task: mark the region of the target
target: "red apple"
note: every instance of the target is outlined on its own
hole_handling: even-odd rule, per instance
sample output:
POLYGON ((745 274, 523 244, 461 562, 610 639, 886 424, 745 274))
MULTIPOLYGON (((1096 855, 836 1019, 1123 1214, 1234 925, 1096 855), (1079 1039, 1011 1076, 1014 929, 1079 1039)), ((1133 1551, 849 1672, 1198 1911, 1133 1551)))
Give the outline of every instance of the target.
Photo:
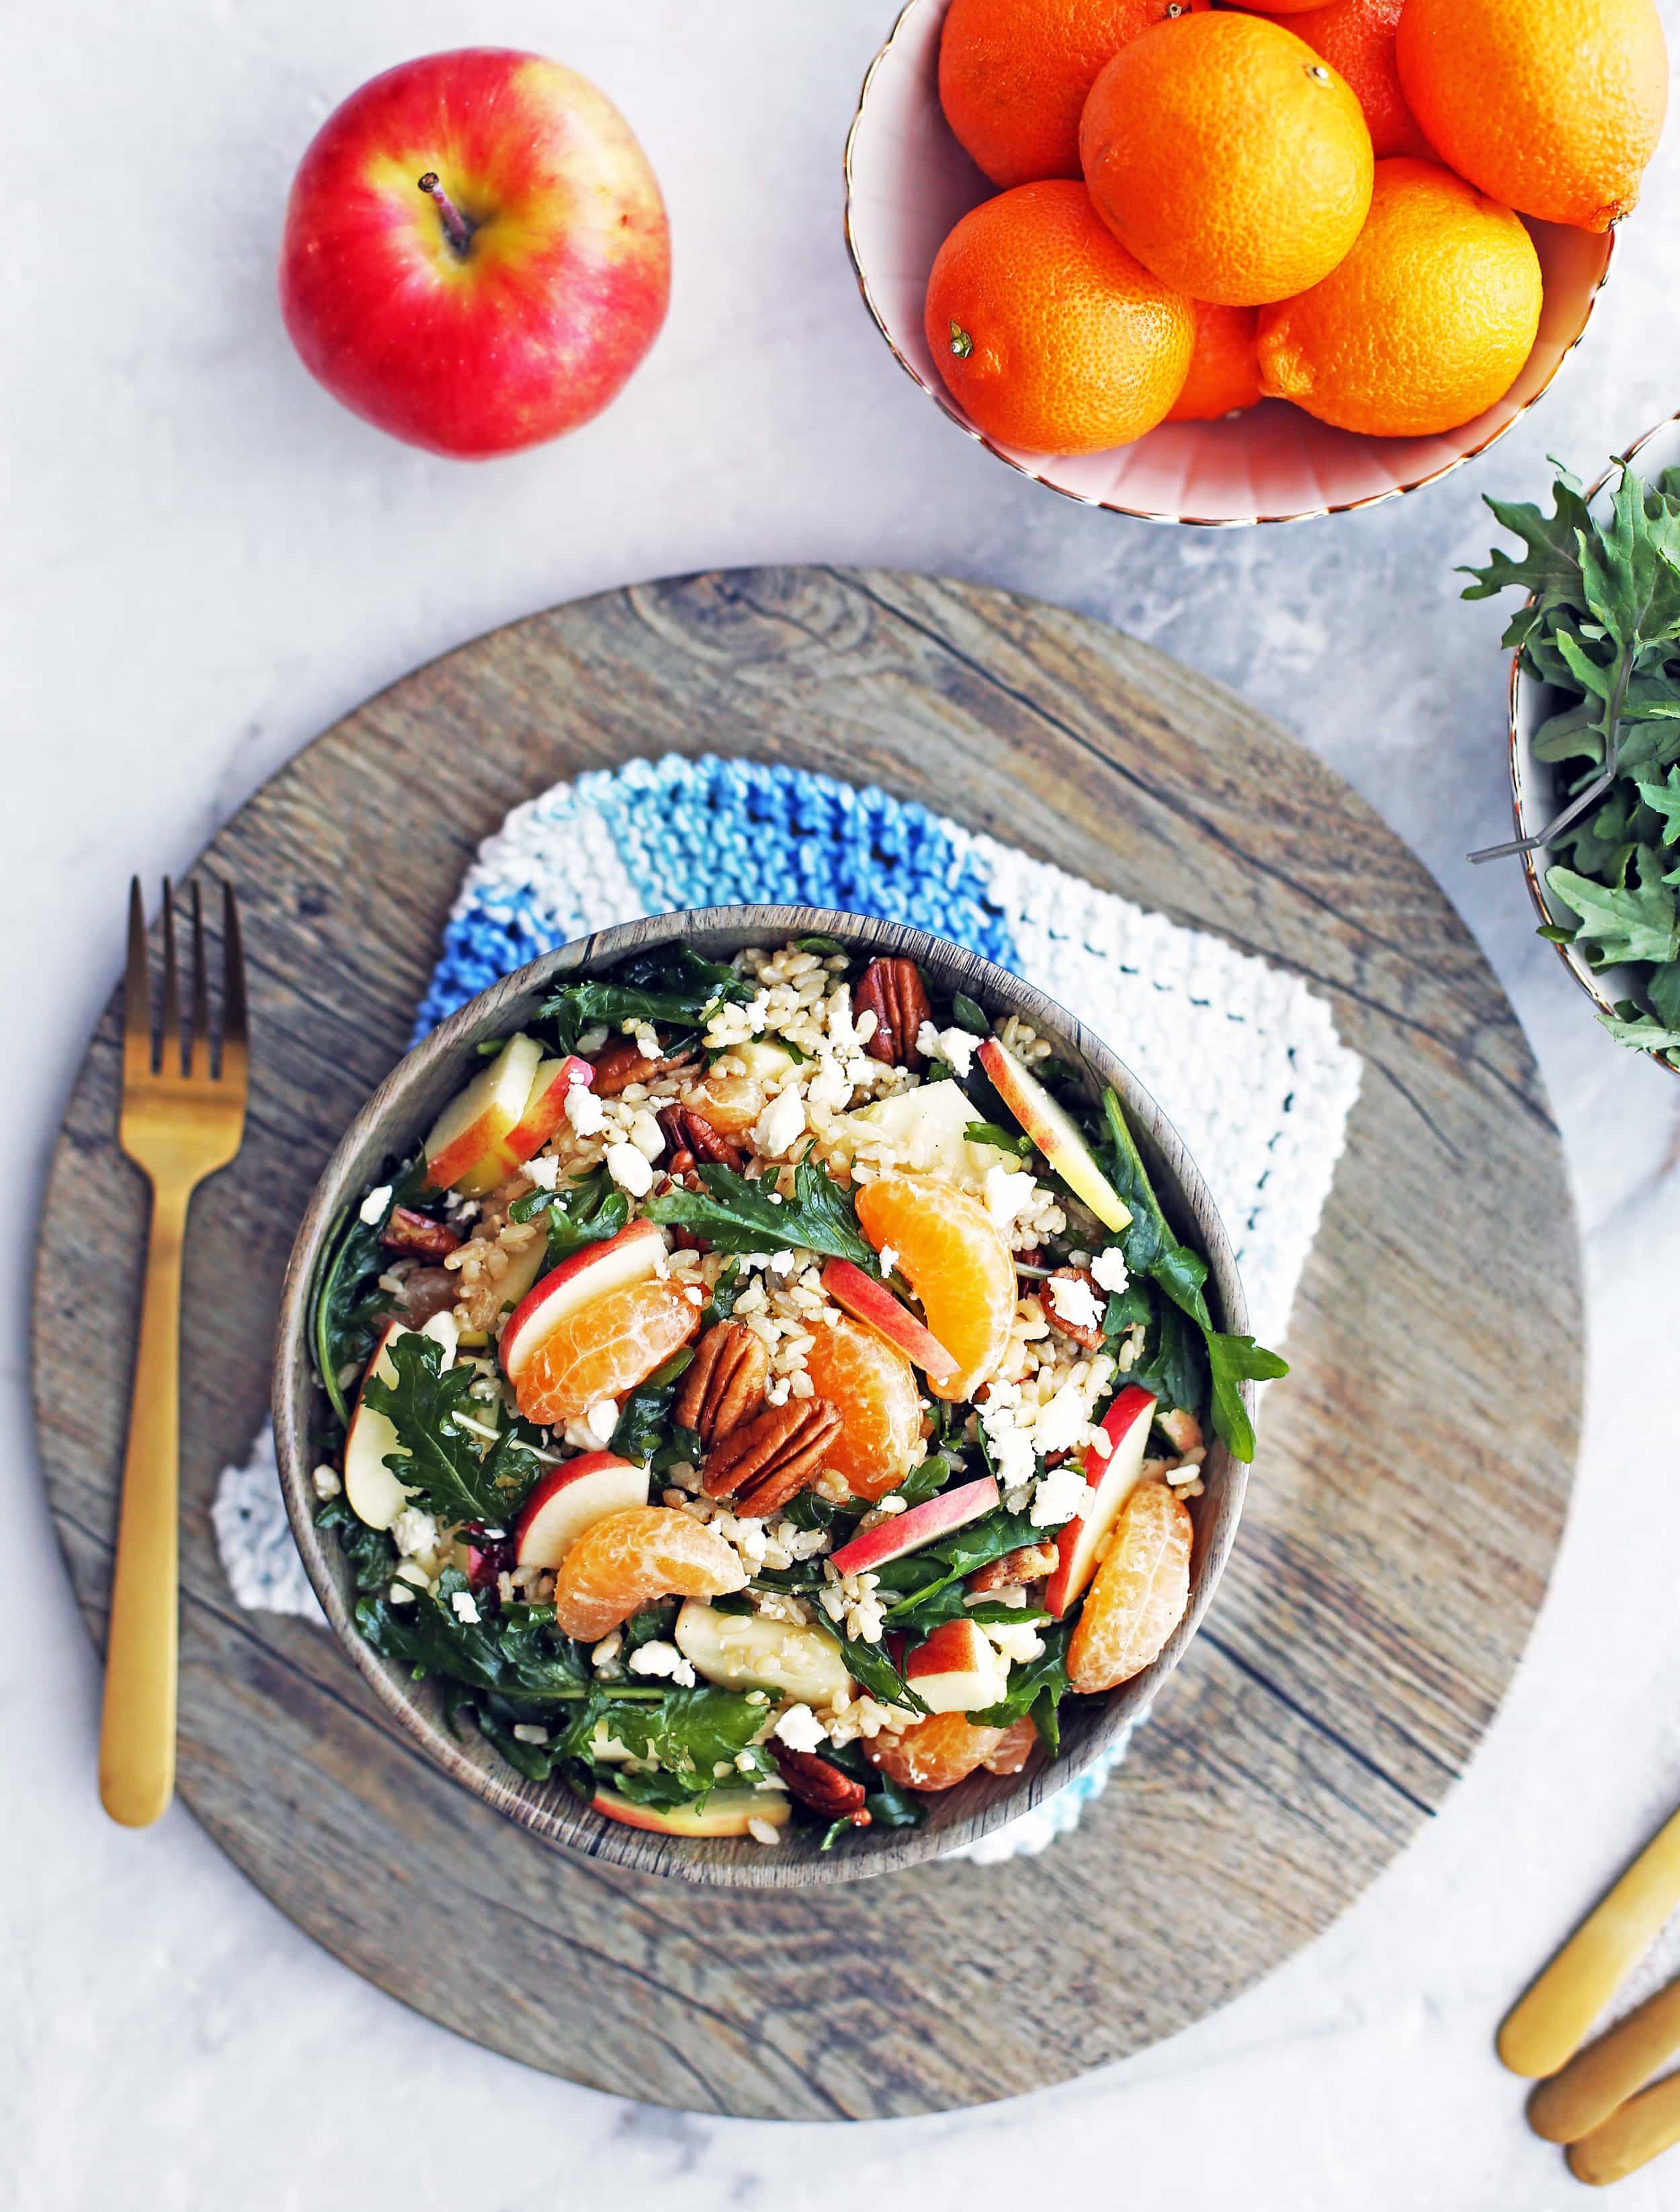
POLYGON ((663 1834, 690 1838, 719 1838, 746 1835, 750 1821, 760 1820, 777 1828, 785 1825, 791 1817, 791 1801, 781 1791, 744 1790, 713 1792, 702 1808, 693 1804, 660 1807, 634 1802, 614 1792, 597 1789, 591 1801, 593 1809, 618 1823, 663 1834))
POLYGON ((931 1713, 981 1711, 1000 1702, 1008 1691, 1009 1662, 973 1620, 960 1616, 944 1622, 909 1653, 903 1664, 904 1680, 931 1713))
POLYGON ((942 1492, 900 1515, 890 1517, 853 1538, 833 1555, 833 1565, 842 1574, 858 1574, 907 1554, 978 1519, 997 1505, 998 1495, 995 1479, 988 1476, 942 1492))
POLYGON ((522 1034, 511 1039, 440 1115, 424 1144, 427 1187, 441 1190, 459 1185, 505 1140, 523 1114, 542 1055, 536 1040, 522 1034))
POLYGON ((667 1249, 664 1233, 655 1223, 640 1218, 609 1239, 587 1245, 539 1280, 516 1308, 503 1329, 499 1348, 502 1368, 511 1382, 518 1382, 537 1345, 579 1306, 623 1285, 654 1275, 667 1249))
POLYGON ((648 1504, 649 1468, 633 1464, 608 1451, 585 1453, 550 1470, 537 1482, 518 1517, 513 1530, 518 1565, 556 1570, 573 1544, 591 1525, 610 1514, 648 1504))
POLYGON ((563 65, 530 53, 485 46, 436 53, 397 65, 360 88, 327 118, 306 153, 291 190, 282 252, 279 294, 286 326, 307 369, 346 407, 382 429, 437 453, 475 459, 530 447, 576 428, 610 403, 647 352, 664 318, 670 288, 670 234, 660 191, 645 155, 619 112, 593 84, 563 65))
POLYGON ((506 1182, 554 1135, 564 1119, 566 1100, 573 1086, 589 1087, 595 1073, 591 1063, 575 1055, 543 1060, 535 1072, 528 1096, 519 1119, 506 1137, 457 1181, 456 1188, 467 1195, 482 1195, 506 1182))
POLYGON ((946 1381, 958 1372, 959 1363, 895 1294, 850 1261, 834 1259, 826 1263, 821 1276, 822 1286, 841 1309, 892 1342, 935 1381, 946 1381))
POLYGON ((1109 1231, 1119 1233, 1131 1224, 1131 1213, 1101 1170, 1085 1136, 1067 1112, 1023 1063, 995 1037, 987 1037, 979 1048, 978 1058, 986 1073, 1028 1136, 1074 1193, 1109 1231))
POLYGON ((1057 1531, 1058 1564, 1046 1583, 1044 1604, 1054 1619, 1061 1619, 1083 1594, 1095 1571, 1099 1553, 1125 1503, 1139 1480, 1156 1400, 1140 1388, 1130 1385, 1113 1399, 1101 1425, 1110 1448, 1106 1458, 1088 1446, 1084 1465, 1088 1486, 1082 1512, 1057 1531))

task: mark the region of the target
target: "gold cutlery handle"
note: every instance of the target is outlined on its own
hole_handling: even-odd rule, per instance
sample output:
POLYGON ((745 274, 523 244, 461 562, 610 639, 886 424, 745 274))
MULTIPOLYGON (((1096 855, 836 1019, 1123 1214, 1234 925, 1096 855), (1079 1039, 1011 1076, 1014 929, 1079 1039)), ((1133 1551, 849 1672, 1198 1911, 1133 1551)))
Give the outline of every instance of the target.
POLYGON ((1497 2051, 1506 2067, 1524 2076, 1542 2077, 1554 2074, 1571 2058, 1626 1973, 1652 1942, 1680 1899, 1680 1813, 1674 1814, 1509 2013, 1498 2033, 1497 2051))
POLYGON ((1680 2050, 1680 1979, 1654 1995, 1578 2056, 1558 2074, 1543 2083, 1531 2099, 1527 2116, 1535 2132, 1550 2141, 1572 2143, 1593 2130, 1680 2050))
POLYGON ((1598 2186, 1625 2177, 1680 2141, 1680 2075, 1669 2077, 1619 2107, 1602 2124, 1569 2147, 1567 2156, 1570 2170, 1579 2180, 1598 2186))
POLYGON ((183 1239, 191 1186, 155 1184, 109 1620, 100 1759, 100 1797, 110 1817, 128 1826, 149 1826, 165 1811, 173 1791, 176 1746, 178 1588, 179 1328, 183 1239))

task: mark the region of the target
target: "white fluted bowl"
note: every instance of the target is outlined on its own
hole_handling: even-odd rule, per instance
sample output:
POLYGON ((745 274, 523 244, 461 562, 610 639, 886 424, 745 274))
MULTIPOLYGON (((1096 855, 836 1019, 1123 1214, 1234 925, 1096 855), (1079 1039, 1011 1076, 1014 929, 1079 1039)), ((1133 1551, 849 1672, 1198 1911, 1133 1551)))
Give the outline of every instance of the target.
POLYGON ((1432 483, 1488 449, 1539 398, 1584 332, 1610 264, 1614 238, 1525 218, 1542 264, 1544 301, 1536 345, 1513 386, 1495 405, 1462 428, 1435 437, 1382 440, 1332 428, 1285 402, 1268 401, 1239 416, 1210 423, 1164 424, 1131 446, 1097 454, 1046 456, 1006 447, 982 434, 949 393, 924 337, 923 310, 928 277, 938 248, 961 216, 998 190, 972 163, 945 123, 937 98, 937 52, 948 0, 911 0, 867 73, 845 152, 846 239, 865 305, 901 366, 950 418, 1004 464, 1073 500, 1147 520, 1222 527, 1301 520, 1376 504, 1432 483))

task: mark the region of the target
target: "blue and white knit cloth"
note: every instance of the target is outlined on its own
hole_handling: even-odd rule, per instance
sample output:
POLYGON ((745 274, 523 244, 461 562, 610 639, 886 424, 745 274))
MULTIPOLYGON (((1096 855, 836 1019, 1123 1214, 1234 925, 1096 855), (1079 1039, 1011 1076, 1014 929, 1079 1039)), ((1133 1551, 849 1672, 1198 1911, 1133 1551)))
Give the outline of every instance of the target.
MULTIPOLYGON (((1328 1008, 1295 976, 886 792, 794 769, 739 760, 667 756, 561 783, 513 811, 469 870, 445 932, 443 951, 417 1018, 416 1037, 500 977, 572 939, 648 914, 719 905, 800 903, 893 919, 953 939, 1034 982, 1107 1040, 1163 1106, 1200 1166, 1233 1239, 1258 1337, 1281 1345, 1298 1282, 1321 1216, 1361 1078, 1361 1061, 1337 1037, 1328 1008)), ((222 1562, 240 1604, 322 1618, 289 1535, 267 1431, 245 1468, 225 1471, 213 1511, 222 1562)), ((1075 1824, 1125 1750, 1125 1745, 1040 1808, 969 1850, 982 1861, 1038 1850, 1075 1824)))

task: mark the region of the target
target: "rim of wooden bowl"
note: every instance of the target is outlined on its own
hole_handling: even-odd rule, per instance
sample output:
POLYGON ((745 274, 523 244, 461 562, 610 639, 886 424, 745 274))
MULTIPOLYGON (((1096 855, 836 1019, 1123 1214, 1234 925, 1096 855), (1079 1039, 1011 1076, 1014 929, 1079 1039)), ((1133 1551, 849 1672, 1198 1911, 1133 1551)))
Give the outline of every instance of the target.
POLYGON ((1298 523, 1369 508, 1428 488, 1479 458, 1513 430, 1545 395, 1566 362, 1585 337, 1613 264, 1617 236, 1614 227, 1607 233, 1604 264, 1585 304, 1580 325, 1544 382, 1507 420, 1472 447, 1402 483, 1354 499, 1278 513, 1225 517, 1164 512, 1084 495, 1061 485, 1019 459, 977 428, 943 388, 930 381, 900 347, 874 295, 853 229, 854 154, 876 77, 912 19, 926 9, 949 5, 949 0, 906 0, 889 33, 866 69, 843 151, 844 232, 846 247, 864 305, 895 360, 916 386, 952 422, 1006 467, 1073 503, 1159 525, 1216 530, 1298 523))
MULTIPOLYGON (((1507 692, 1509 772, 1514 828, 1518 837, 1527 836, 1543 826, 1553 802, 1543 811, 1537 802, 1538 772, 1530 759, 1525 723, 1531 718, 1536 726, 1544 718, 1545 695, 1553 689, 1524 670, 1520 647, 1512 656, 1507 692)), ((1569 974, 1602 1013, 1615 1018, 1616 1000, 1604 987, 1606 976, 1618 973, 1614 969, 1597 975, 1574 945, 1554 943, 1553 947, 1569 974)), ((1680 434, 1680 410, 1644 431, 1592 484, 1586 495, 1589 505, 1600 497, 1622 467, 1631 466, 1646 448, 1668 434, 1680 434)), ((1531 850, 1520 855, 1531 904, 1543 927, 1563 926, 1574 918, 1554 910, 1541 878, 1537 854, 1531 850)), ((1670 1075, 1680 1075, 1680 1069, 1653 1053, 1642 1055, 1670 1075)), ((1680 435, 1676 436, 1676 449, 1667 465, 1680 465, 1680 435)))
MULTIPOLYGON (((682 942, 716 954, 821 933, 854 951, 914 958, 942 994, 962 988, 992 1016, 1017 1012, 1084 1073, 1095 1090, 1112 1085, 1120 1096, 1168 1220, 1209 1258, 1209 1304, 1222 1328, 1246 1332, 1246 1311, 1231 1243, 1200 1173, 1168 1117, 1110 1047, 1046 995, 992 962, 908 925, 807 907, 741 907, 689 910, 616 926, 572 942, 501 981, 452 1015, 400 1061, 351 1122, 318 1182, 297 1235, 283 1285, 274 1371, 273 1408, 276 1452, 287 1511, 309 1578, 338 1638, 382 1704, 439 1768, 499 1812, 565 1850, 640 1871, 714 1886, 782 1888, 858 1880, 942 1856, 998 1828, 1074 1781, 1140 1717, 1196 1633, 1220 1580, 1240 1520, 1248 1470, 1216 1438, 1210 1441, 1197 1522, 1190 1609, 1154 1666, 1113 1692, 1068 1707, 1062 1755, 1052 1765, 1038 1752, 1017 1778, 978 1777, 932 1801, 926 1824, 820 1854, 815 1830, 787 1829, 775 1850, 740 1839, 678 1839, 625 1826, 598 1814, 558 1780, 537 1784, 518 1777, 475 1732, 458 1741, 443 1723, 436 1690, 375 1653, 355 1629, 355 1594, 341 1547, 314 1527, 310 1435, 320 1399, 306 1344, 310 1290, 328 1234, 391 1157, 410 1150, 476 1063, 477 1042, 527 1021, 559 979, 610 965, 635 951, 682 942)), ((1243 1386, 1252 1417, 1254 1389, 1243 1386)))

